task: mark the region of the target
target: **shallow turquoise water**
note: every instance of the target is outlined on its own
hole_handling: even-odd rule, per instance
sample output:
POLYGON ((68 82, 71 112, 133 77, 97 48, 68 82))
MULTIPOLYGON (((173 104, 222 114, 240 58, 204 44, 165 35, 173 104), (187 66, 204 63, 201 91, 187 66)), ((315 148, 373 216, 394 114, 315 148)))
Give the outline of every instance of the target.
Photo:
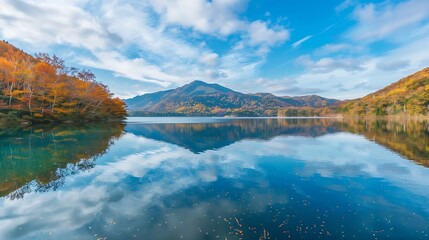
POLYGON ((66 126, 53 129, 37 128, 3 133, 0 138, 0 239, 282 239, 429 239, 429 171, 427 161, 428 131, 426 123, 358 122, 350 122, 331 119, 241 119, 207 118, 132 118, 125 124, 108 124, 86 127, 66 126))

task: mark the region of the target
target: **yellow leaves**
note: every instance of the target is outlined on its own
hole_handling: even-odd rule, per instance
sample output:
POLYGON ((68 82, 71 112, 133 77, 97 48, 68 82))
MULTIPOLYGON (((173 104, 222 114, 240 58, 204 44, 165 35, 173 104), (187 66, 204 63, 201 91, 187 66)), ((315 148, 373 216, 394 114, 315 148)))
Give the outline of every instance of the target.
POLYGON ((7 101, 4 101, 8 108, 31 112, 32 118, 73 119, 83 120, 86 118, 119 118, 126 115, 125 105, 123 101, 119 99, 113 99, 111 94, 106 86, 100 83, 95 81, 95 76, 87 70, 69 69, 63 65, 63 61, 55 56, 51 56, 47 54, 39 54, 37 59, 30 56, 8 44, 0 42, 0 92, 7 101))
POLYGON ((76 106, 79 102, 76 100, 72 100, 74 101, 62 103, 62 106, 67 107, 71 107, 76 106))
POLYGON ((13 70, 13 66, 12 65, 6 58, 2 57, 0 57, 0 71, 2 71, 9 72, 13 70))
POLYGON ((386 95, 390 96, 389 95, 399 94, 407 91, 405 90, 407 89, 401 88, 397 88, 392 90, 386 95))
POLYGON ((13 96, 16 96, 22 94, 30 93, 30 91, 26 90, 14 90, 12 93, 13 96))
POLYGON ((32 68, 32 70, 35 76, 36 80, 42 81, 48 83, 54 81, 54 80, 56 76, 56 72, 55 68, 49 65, 48 63, 44 62, 37 62, 32 68))
POLYGON ((200 112, 204 112, 206 109, 205 105, 198 103, 199 104, 195 104, 192 108, 192 109, 197 111, 200 112))
POLYGON ((225 109, 220 108, 216 106, 212 111, 213 114, 220 114, 225 112, 225 109))
POLYGON ((59 113, 64 114, 68 114, 74 112, 74 110, 72 109, 64 108, 58 107, 60 108, 56 108, 55 110, 57 114, 59 113))
POLYGON ((429 113, 429 110, 426 104, 429 100, 429 67, 402 79, 374 93, 372 93, 360 99, 350 101, 341 105, 340 109, 345 113, 353 115, 397 115, 401 114, 414 115, 424 115, 429 113), (367 106, 363 110, 361 106, 367 106))
POLYGON ((176 112, 183 113, 181 112, 186 112, 188 109, 189 108, 182 106, 184 107, 180 107, 176 109, 176 112))

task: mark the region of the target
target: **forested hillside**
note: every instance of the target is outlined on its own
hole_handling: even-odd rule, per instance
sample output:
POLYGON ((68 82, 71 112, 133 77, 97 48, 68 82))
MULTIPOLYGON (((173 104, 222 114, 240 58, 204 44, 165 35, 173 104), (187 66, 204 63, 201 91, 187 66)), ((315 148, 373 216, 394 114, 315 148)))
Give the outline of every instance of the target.
POLYGON ((173 115, 180 116, 277 116, 308 116, 325 115, 331 111, 327 108, 339 104, 339 100, 323 98, 315 95, 298 97, 281 97, 268 93, 246 94, 234 91, 218 84, 211 84, 200 81, 195 81, 178 88, 159 92, 146 94, 125 100, 132 115, 140 116, 169 116, 173 115))
POLYGON ((87 70, 82 70, 66 67, 63 60, 47 54, 38 54, 32 56, 5 42, 0 41, 0 119, 23 119, 27 121, 34 122, 71 121, 88 121, 106 119, 114 119, 123 118, 126 114, 124 102, 118 98, 113 98, 107 86, 97 81, 94 74, 87 70))
POLYGON ((376 92, 370 94, 362 98, 346 102, 339 107, 338 111, 347 115, 362 116, 421 116, 428 115, 429 109, 429 67, 422 70, 400 80, 376 92))

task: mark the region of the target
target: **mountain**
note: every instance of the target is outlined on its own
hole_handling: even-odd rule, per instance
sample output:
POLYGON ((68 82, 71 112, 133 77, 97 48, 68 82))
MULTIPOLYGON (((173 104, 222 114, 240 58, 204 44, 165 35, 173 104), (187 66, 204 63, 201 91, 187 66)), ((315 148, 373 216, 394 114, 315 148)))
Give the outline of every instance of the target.
POLYGON ((210 84, 197 80, 178 88, 164 91, 146 94, 125 100, 126 103, 132 115, 228 115, 251 116, 276 115, 278 110, 290 107, 328 107, 339 103, 339 100, 322 98, 316 95, 299 97, 281 97, 268 93, 244 94, 230 89, 217 84, 210 84))
POLYGON ((401 116, 418 116, 427 115, 429 111, 429 67, 404 78, 376 92, 370 94, 362 98, 349 101, 346 101, 339 106, 338 111, 344 114, 359 116, 401 116))

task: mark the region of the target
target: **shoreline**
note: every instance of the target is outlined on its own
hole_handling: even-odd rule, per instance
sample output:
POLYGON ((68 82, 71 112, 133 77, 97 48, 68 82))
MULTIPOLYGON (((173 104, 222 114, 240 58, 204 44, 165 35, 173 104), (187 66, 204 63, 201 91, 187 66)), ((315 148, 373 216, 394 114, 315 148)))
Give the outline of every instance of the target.
MULTIPOLYGON (((36 121, 32 122, 21 118, 3 118, 0 115, 0 129, 15 128, 30 128, 36 126, 53 127, 67 125, 86 125, 104 123, 133 123, 132 119, 142 119, 153 120, 149 123, 176 123, 176 121, 155 121, 161 119, 166 119, 170 120, 179 119, 185 120, 190 119, 237 120, 256 119, 266 120, 273 119, 310 119, 324 119, 347 120, 355 120, 374 121, 378 120, 395 121, 429 121, 429 116, 355 116, 333 115, 331 116, 259 116, 255 117, 237 116, 133 116, 122 119, 102 119, 78 121, 69 120, 59 121, 52 121, 40 122, 36 121)), ((177 123, 183 123, 183 121, 177 121, 177 123)))
POLYGON ((194 115, 188 116, 165 116, 161 115, 161 116, 157 115, 147 116, 130 116, 126 118, 208 118, 231 119, 377 119, 400 120, 429 120, 429 116, 351 116, 338 114, 338 115, 314 116, 218 116, 204 115, 198 116, 194 115))
POLYGON ((127 119, 104 119, 98 120, 78 121, 74 121, 70 120, 60 121, 41 122, 35 121, 34 122, 23 119, 1 119, 0 117, 0 129, 15 128, 30 128, 36 126, 52 127, 68 125, 87 125, 91 124, 110 123, 108 122, 115 123, 125 123, 127 119))

